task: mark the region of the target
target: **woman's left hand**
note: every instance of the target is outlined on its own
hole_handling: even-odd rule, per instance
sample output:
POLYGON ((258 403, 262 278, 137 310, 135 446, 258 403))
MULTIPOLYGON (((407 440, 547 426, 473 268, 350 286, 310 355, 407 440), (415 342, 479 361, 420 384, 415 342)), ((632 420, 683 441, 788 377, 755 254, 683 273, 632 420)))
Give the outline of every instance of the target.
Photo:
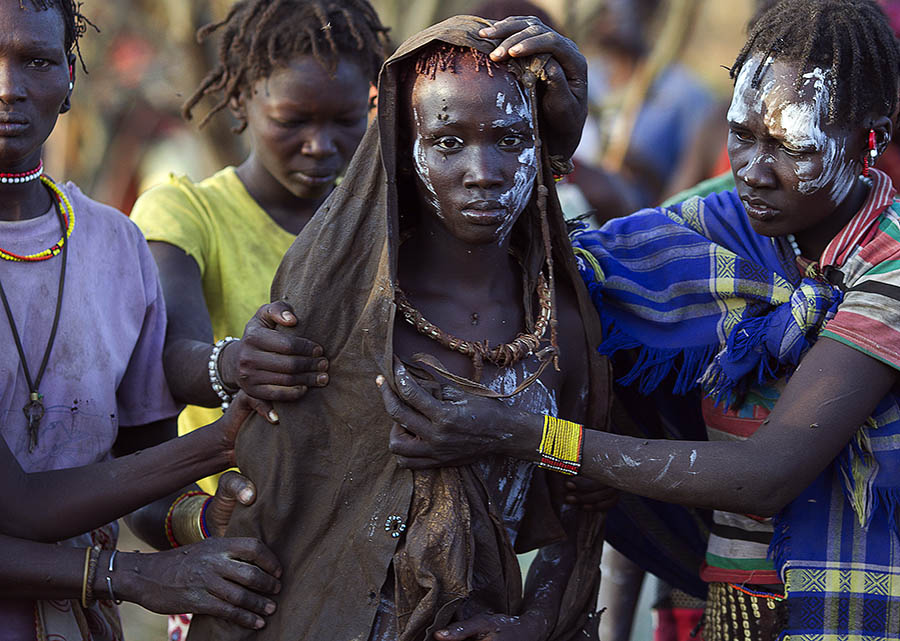
POLYGON ((541 100, 542 124, 547 130, 544 137, 547 142, 550 154, 570 158, 580 142, 582 131, 588 113, 587 74, 587 62, 573 41, 557 33, 534 16, 513 16, 497 22, 492 26, 482 29, 478 34, 483 37, 502 41, 490 55, 495 62, 549 53, 552 57, 544 67, 547 77, 545 90, 541 100))
POLYGON ((524 614, 520 616, 516 616, 497 614, 482 614, 461 622, 453 623, 445 629, 435 632, 434 637, 437 641, 461 641, 469 639, 474 639, 488 641, 538 641, 544 639, 548 632, 545 618, 536 615, 524 614))
POLYGON ((398 457, 400 466, 416 469, 461 465, 491 454, 512 454, 504 451, 507 440, 512 440, 514 424, 522 413, 494 399, 478 397, 447 386, 443 389, 446 400, 440 401, 418 384, 401 364, 395 367, 396 393, 380 375, 375 381, 381 391, 385 408, 395 423, 391 432, 389 450, 398 457))

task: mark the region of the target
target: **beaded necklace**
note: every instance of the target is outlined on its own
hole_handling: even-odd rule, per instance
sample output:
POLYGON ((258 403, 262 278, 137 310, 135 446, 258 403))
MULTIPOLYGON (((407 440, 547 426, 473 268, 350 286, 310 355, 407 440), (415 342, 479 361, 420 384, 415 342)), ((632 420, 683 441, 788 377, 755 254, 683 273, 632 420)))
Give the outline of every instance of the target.
POLYGON ((27 421, 28 440, 28 453, 32 452, 38 443, 38 428, 45 411, 43 404, 43 395, 38 390, 47 366, 57 332, 60 319, 66 272, 68 245, 65 241, 71 233, 74 223, 74 212, 71 204, 61 190, 50 179, 41 176, 42 183, 57 197, 56 210, 63 233, 63 238, 54 246, 42 253, 51 252, 43 258, 20 257, 11 253, 12 258, 2 255, 6 260, 32 262, 48 259, 62 252, 56 305, 49 337, 36 378, 32 378, 18 330, 2 282, 0 282, 0 299, 5 311, 29 391, 29 398, 22 409, 27 421))
POLYGON ((792 249, 794 253, 797 257, 801 256, 801 250, 795 238, 794 234, 789 233, 785 237, 792 249))
POLYGON ((0 184, 13 184, 29 182, 41 177, 43 173, 43 166, 42 161, 39 161, 39 165, 34 169, 26 172, 14 173, 0 173, 0 184))
POLYGON ((49 259, 59 254, 73 230, 75 222, 74 210, 69 200, 63 191, 48 177, 41 175, 40 180, 52 193, 56 199, 57 209, 63 223, 63 234, 59 241, 49 248, 37 253, 25 255, 20 255, 0 248, 0 258, 16 262, 37 262, 49 259))
POLYGON ((542 338, 550 322, 552 306, 552 295, 542 273, 538 278, 537 287, 538 301, 540 312, 531 332, 522 332, 512 342, 499 345, 492 348, 487 341, 470 341, 459 338, 445 332, 423 317, 421 313, 411 305, 406 296, 398 287, 395 291, 395 301, 405 320, 421 334, 437 342, 448 349, 461 353, 471 358, 473 362, 473 381, 480 382, 485 360, 499 367, 510 367, 534 352, 539 346, 542 338))

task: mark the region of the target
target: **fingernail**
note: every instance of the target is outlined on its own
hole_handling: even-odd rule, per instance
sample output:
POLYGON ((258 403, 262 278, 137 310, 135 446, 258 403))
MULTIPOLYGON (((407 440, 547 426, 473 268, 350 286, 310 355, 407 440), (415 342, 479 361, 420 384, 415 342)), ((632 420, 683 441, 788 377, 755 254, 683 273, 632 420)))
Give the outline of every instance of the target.
POLYGON ((266 604, 265 609, 265 613, 269 615, 273 614, 276 610, 276 606, 274 602, 270 602, 266 604))
POLYGON ((328 369, 329 363, 327 359, 323 359, 317 362, 317 368, 321 371, 325 371, 328 369))
POLYGON ((494 59, 502 58, 504 56, 505 52, 504 48, 502 47, 497 47, 490 55, 491 58, 494 59))
POLYGON ((383 376, 383 375, 378 374, 380 375, 377 375, 375 381, 377 386, 380 387, 384 385, 385 380, 383 376))
POLYGON ((484 37, 488 36, 495 31, 493 27, 486 27, 481 29, 480 28, 479 35, 483 37, 484 37))
POLYGON ((565 499, 567 503, 573 504, 577 502, 577 500, 575 496, 568 495, 565 499))
POLYGON ((322 374, 318 375, 316 380, 318 385, 322 385, 323 386, 327 384, 329 379, 328 375, 326 374, 322 374))
POLYGON ((314 357, 318 357, 323 355, 323 348, 320 346, 316 346, 313 350, 313 355, 314 357))
POLYGON ((572 482, 567 482, 566 485, 567 489, 571 489, 572 490, 576 489, 576 487, 574 483, 572 482))
POLYGON ((264 620, 260 619, 257 619, 255 623, 255 629, 259 629, 263 628, 265 624, 264 620))
MULTIPOLYGON (((282 575, 282 569, 280 568, 278 568, 275 573, 275 577, 279 579, 282 575)), ((279 584, 278 588, 280 591, 281 586, 279 584)))
POLYGON ((296 319, 293 314, 289 313, 291 312, 284 311, 281 315, 283 319, 287 322, 294 322, 296 319))
POLYGON ((271 410, 267 413, 267 417, 270 422, 274 424, 279 422, 279 417, 275 409, 271 410))
POLYGON ((521 53, 522 49, 521 45, 514 45, 509 51, 510 55, 515 55, 521 53))
POLYGON ((242 503, 247 503, 253 500, 254 494, 253 490, 250 488, 245 488, 239 492, 239 497, 242 503))

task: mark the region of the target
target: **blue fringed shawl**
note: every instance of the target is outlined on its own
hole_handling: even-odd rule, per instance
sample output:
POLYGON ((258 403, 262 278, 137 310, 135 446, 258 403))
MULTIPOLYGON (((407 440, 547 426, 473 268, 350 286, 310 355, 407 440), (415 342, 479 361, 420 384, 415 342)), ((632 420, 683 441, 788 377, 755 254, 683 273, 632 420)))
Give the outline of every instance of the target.
MULTIPOLYGON (((603 321, 605 339, 600 350, 609 355, 623 349, 637 349, 637 362, 620 382, 638 384, 641 393, 651 393, 671 374, 676 394, 702 386, 706 393, 722 401, 751 384, 791 374, 844 298, 840 290, 818 279, 802 277, 787 242, 754 233, 735 191, 691 199, 668 208, 646 210, 625 218, 613 220, 598 231, 574 233, 573 240, 581 272, 603 321)), ((900 546, 895 515, 900 489, 900 410, 896 396, 887 396, 841 456, 777 517, 771 554, 786 583, 791 616, 785 639, 826 639, 832 634, 851 640, 900 639, 900 546)))

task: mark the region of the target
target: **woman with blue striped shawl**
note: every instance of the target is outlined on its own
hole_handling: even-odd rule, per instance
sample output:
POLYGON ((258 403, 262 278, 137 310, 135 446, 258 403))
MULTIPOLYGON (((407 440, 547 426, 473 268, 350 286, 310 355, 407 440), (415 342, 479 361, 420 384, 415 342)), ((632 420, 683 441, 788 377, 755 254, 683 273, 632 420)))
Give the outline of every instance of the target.
POLYGON ((900 48, 882 12, 873 0, 783 0, 760 19, 732 69, 736 89, 729 113, 729 154, 737 188, 611 221, 601 230, 573 235, 583 274, 604 322, 603 353, 629 356, 627 374, 619 381, 646 395, 703 391, 702 414, 709 440, 656 440, 596 432, 563 431, 541 416, 509 412, 489 400, 468 397, 442 404, 412 385, 400 386, 399 397, 383 386, 384 402, 407 431, 394 437, 391 448, 410 467, 433 465, 466 451, 493 452, 533 460, 561 457, 561 467, 647 498, 715 511, 701 576, 710 586, 703 638, 707 641, 793 639, 900 640, 900 541, 896 507, 900 504, 900 209, 889 177, 869 167, 889 143, 897 115, 900 48))

